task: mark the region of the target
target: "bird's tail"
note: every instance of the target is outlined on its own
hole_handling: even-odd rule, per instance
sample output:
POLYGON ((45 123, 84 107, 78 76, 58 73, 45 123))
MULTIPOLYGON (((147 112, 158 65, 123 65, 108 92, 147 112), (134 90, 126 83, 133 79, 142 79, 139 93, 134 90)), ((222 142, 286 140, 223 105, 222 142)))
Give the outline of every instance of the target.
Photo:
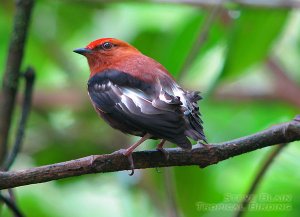
POLYGON ((186 136, 182 135, 183 136, 174 137, 169 139, 167 139, 171 142, 176 144, 183 149, 187 150, 191 150, 192 149, 192 145, 188 138, 186 136))
POLYGON ((186 91, 186 96, 190 103, 190 112, 186 117, 188 123, 188 127, 185 132, 185 135, 191 138, 196 141, 202 141, 206 143, 208 143, 204 133, 203 124, 203 122, 201 118, 201 114, 199 110, 198 101, 202 99, 201 95, 200 97, 200 92, 196 91, 186 91))

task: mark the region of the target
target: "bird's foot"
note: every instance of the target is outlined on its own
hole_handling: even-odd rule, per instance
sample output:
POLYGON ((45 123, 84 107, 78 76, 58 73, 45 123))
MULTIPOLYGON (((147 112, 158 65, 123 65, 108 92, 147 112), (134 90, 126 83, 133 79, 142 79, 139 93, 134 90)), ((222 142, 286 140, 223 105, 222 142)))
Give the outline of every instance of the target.
POLYGON ((168 150, 167 152, 164 148, 160 147, 157 147, 156 150, 161 152, 164 156, 166 160, 169 160, 169 155, 168 150))
POLYGON ((134 164, 132 156, 132 151, 131 151, 127 149, 121 149, 119 150, 114 152, 114 153, 118 153, 123 155, 126 156, 129 162, 131 172, 129 174, 131 177, 134 173, 134 169, 135 170, 134 164))
POLYGON ((164 139, 161 140, 161 141, 157 146, 156 150, 160 151, 164 156, 166 160, 169 160, 169 154, 163 147, 164 143, 165 145, 166 140, 164 139))
POLYGON ((132 176, 134 173, 134 169, 135 169, 133 160, 132 155, 132 153, 135 149, 136 148, 142 143, 146 140, 150 138, 151 136, 151 135, 147 133, 148 134, 146 134, 139 140, 128 148, 126 149, 121 149, 117 151, 117 152, 122 154, 127 157, 130 165, 131 173, 128 175, 132 176))

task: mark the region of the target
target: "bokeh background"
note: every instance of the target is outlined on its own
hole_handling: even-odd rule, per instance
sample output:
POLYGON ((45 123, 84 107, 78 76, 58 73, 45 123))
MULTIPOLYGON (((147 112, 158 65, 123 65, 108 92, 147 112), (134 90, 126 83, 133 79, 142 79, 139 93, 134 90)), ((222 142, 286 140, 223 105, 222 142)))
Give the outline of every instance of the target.
MULTIPOLYGON (((72 52, 73 49, 85 46, 91 41, 103 37, 115 37, 131 43, 145 54, 161 62, 179 82, 184 88, 202 91, 204 98, 200 103, 206 135, 210 143, 216 143, 248 135, 264 129, 275 124, 291 120, 300 110, 300 14, 298 9, 282 7, 256 7, 231 3, 219 8, 208 6, 197 7, 193 5, 153 2, 122 2, 100 1, 38 0, 35 6, 26 47, 23 69, 29 65, 35 68, 37 75, 32 112, 28 124, 24 145, 13 168, 14 170, 65 161, 90 155, 109 153, 127 146, 138 138, 124 135, 112 129, 97 116, 89 101, 86 89, 89 71, 85 58, 72 52), (199 35, 204 38, 192 61, 187 60, 191 50, 199 40, 199 35), (207 32, 203 35, 203 28, 207 28, 207 32)), ((17 188, 16 195, 19 208, 29 217, 138 216, 234 216, 234 207, 245 194, 269 152, 270 147, 227 160, 203 169, 196 166, 137 170, 134 176, 128 176, 128 171, 89 175, 17 188), (203 204, 224 205, 223 209, 204 209, 199 206, 203 204)), ((254 209, 247 212, 247 216, 299 216, 300 210, 300 142, 290 143, 275 160, 255 194, 254 205, 282 204, 291 206, 288 210, 273 210, 254 209)), ((14 2, 10 0, 1 0, 0 5, 0 68, 3 75, 14 13, 14 2)), ((156 142, 146 142, 140 149, 154 149, 156 142)), ((12 216, 7 207, 2 207, 1 216, 7 217, 12 216)), ((15 126, 18 119, 19 106, 15 118, 15 126)))

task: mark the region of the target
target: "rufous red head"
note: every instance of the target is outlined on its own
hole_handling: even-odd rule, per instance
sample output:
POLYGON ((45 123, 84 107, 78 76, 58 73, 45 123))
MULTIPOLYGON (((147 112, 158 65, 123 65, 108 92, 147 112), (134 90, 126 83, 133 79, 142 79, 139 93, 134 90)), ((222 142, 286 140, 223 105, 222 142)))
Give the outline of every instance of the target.
POLYGON ((75 49, 74 52, 83 55, 87 58, 91 72, 93 75, 94 71, 100 70, 100 68, 107 67, 112 63, 116 63, 120 60, 133 55, 139 55, 140 53, 138 50, 129 44, 123 41, 117 39, 111 38, 101 38, 90 43, 84 48, 75 49))
POLYGON ((87 58, 90 69, 90 77, 94 76, 95 74, 100 73, 108 69, 112 69, 128 73, 134 76, 138 77, 143 80, 155 80, 155 77, 160 76, 164 76, 166 73, 168 77, 172 77, 162 65, 153 59, 144 55, 134 47, 127 43, 123 41, 117 39, 111 38, 103 38, 94 41, 90 43, 84 48, 75 49, 74 52, 78 53, 85 56, 87 58))

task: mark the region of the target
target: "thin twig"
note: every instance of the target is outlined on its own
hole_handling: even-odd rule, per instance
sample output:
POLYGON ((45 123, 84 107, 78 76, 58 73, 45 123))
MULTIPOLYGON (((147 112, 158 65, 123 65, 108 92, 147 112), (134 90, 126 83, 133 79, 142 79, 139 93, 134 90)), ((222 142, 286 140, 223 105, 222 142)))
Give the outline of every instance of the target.
POLYGON ((25 82, 25 86, 24 97, 22 105, 22 111, 17 132, 16 139, 12 149, 8 156, 6 158, 3 164, 3 170, 6 171, 10 168, 14 161, 21 148, 22 142, 23 141, 26 124, 30 111, 32 99, 33 88, 35 76, 35 72, 32 68, 28 68, 24 74, 25 82))
POLYGON ((274 160, 279 154, 283 149, 283 148, 287 146, 287 144, 280 144, 282 145, 278 145, 275 147, 273 149, 260 169, 253 182, 249 190, 244 198, 241 202, 236 214, 235 217, 242 217, 245 213, 250 202, 253 197, 252 196, 256 190, 258 186, 262 180, 274 160))
POLYGON ((288 103, 299 108, 300 108, 300 88, 299 84, 289 77, 288 74, 281 65, 278 60, 273 57, 268 57, 265 62, 265 65, 268 67, 272 77, 273 82, 271 91, 263 92, 257 92, 255 88, 235 88, 231 90, 226 90, 226 86, 217 89, 214 97, 218 99, 229 99, 241 101, 254 100, 264 100, 262 101, 271 100, 271 101, 278 100, 283 101, 288 103))
POLYGON ((299 98, 300 92, 300 86, 294 81, 290 78, 289 78, 287 73, 280 64, 278 59, 277 61, 274 57, 270 57, 266 60, 266 64, 270 70, 275 80, 274 82, 275 88, 274 92, 273 94, 278 98, 289 103, 297 106, 300 107, 300 96, 299 98))
POLYGON ((4 196, 0 193, 0 200, 4 202, 10 210, 14 213, 15 217, 24 217, 24 216, 15 204, 8 198, 4 196))
MULTIPOLYGON (((18 207, 17 202, 16 204, 16 199, 15 194, 13 190, 14 189, 7 189, 8 193, 8 197, 7 197, 16 208, 20 211, 21 211, 18 207)), ((14 213, 14 217, 18 217, 18 215, 14 213)))
POLYGON ((200 27, 201 29, 199 32, 198 36, 187 57, 185 60, 183 65, 178 75, 178 80, 180 80, 185 77, 185 76, 187 72, 190 68, 192 64, 196 58, 198 54, 200 49, 205 41, 207 40, 209 33, 209 31, 212 25, 219 13, 221 8, 222 8, 220 3, 215 5, 211 12, 208 16, 204 22, 204 24, 200 27))
MULTIPOLYGON (((226 8, 228 6, 235 4, 238 6, 256 7, 261 8, 300 8, 300 2, 296 0, 279 0, 275 1, 265 0, 221 0, 221 6, 226 8)), ((219 4, 219 0, 153 0, 152 2, 166 3, 185 4, 198 7, 214 7, 214 6, 219 4)), ((94 2, 98 1, 98 2, 102 0, 93 0, 94 2)))
MULTIPOLYGON (((3 164, 2 170, 5 171, 9 170, 9 169, 15 160, 17 155, 19 152, 21 148, 22 142, 24 137, 24 133, 26 124, 30 110, 31 106, 33 89, 35 74, 34 70, 32 68, 28 68, 23 75, 25 79, 25 86, 24 97, 22 105, 22 110, 18 128, 15 142, 10 153, 7 156, 3 164)), ((17 209, 17 206, 15 201, 15 197, 12 189, 8 189, 9 193, 9 198, 6 198, 10 201, 11 205, 9 208, 14 207, 17 209)), ((20 216, 15 213, 15 217, 16 217, 20 216)), ((0 198, 0 200, 2 199, 4 198, 0 198)))
MULTIPOLYGON (((278 0, 274 1, 268 0, 220 0, 222 1, 216 0, 150 0, 146 1, 142 0, 138 1, 131 0, 127 0, 127 2, 132 2, 136 3, 138 2, 143 3, 147 2, 148 3, 152 3, 175 4, 183 4, 192 6, 197 7, 213 7, 218 4, 219 4, 220 1, 222 7, 225 8, 232 8, 232 5, 249 7, 262 8, 283 8, 287 9, 300 8, 300 2, 296 0, 278 0)), ((63 0, 66 2, 78 3, 83 4, 87 4, 95 6, 97 6, 105 4, 111 4, 120 2, 124 2, 121 0, 109 0, 111 1, 103 0, 63 0)))
POLYGON ((25 43, 30 19, 33 6, 33 0, 16 0, 16 11, 14 19, 14 25, 10 43, 9 48, 8 55, 6 63, 4 72, 2 94, 3 98, 2 98, 0 106, 0 166, 5 158, 7 151, 7 144, 9 132, 11 124, 12 117, 15 105, 16 93, 17 93, 20 73, 20 67, 22 62, 25 43))
MULTIPOLYGON (((300 116, 297 116, 295 119, 289 122, 277 125, 255 134, 218 144, 212 144, 208 147, 204 146, 196 146, 190 151, 186 151, 179 148, 167 149, 169 156, 168 160, 158 151, 142 151, 133 153, 133 158, 136 170, 137 169, 177 166, 198 165, 203 168, 235 156, 262 148, 278 144, 287 143, 300 140, 300 116)), ((101 155, 95 155, 69 161, 18 171, 0 172, 0 189, 4 189, 50 181, 70 177, 79 176, 85 174, 110 172, 117 171, 130 170, 130 166, 127 157, 117 152, 116 153, 101 155)))

